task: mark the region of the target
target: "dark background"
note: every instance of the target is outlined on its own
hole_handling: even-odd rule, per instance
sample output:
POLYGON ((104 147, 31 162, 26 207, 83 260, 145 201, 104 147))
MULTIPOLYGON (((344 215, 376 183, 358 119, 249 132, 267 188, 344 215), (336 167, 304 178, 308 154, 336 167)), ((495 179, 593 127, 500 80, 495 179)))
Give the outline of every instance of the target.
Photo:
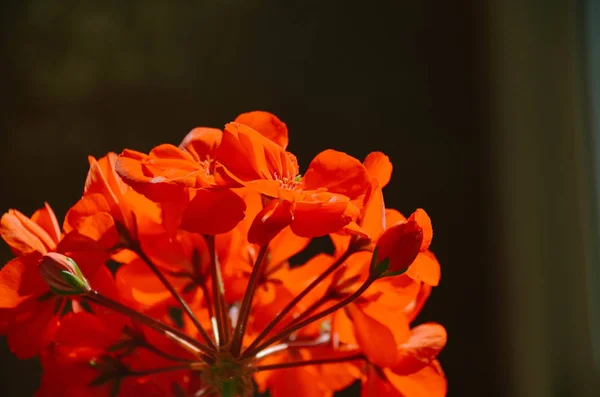
MULTIPOLYGON (((561 2, 493 1, 484 7, 477 1, 290 1, 226 0, 168 4, 164 2, 54 2, 34 0, 2 3, 0 18, 0 89, 3 102, 0 123, 0 211, 16 207, 28 215, 48 200, 60 217, 80 197, 87 170, 87 155, 100 156, 126 147, 145 151, 162 142, 176 143, 195 126, 221 127, 241 112, 259 109, 273 112, 286 122, 290 131, 290 148, 305 169, 314 154, 331 147, 362 158, 372 150, 383 150, 395 164, 392 180, 385 192, 387 205, 408 213, 420 206, 426 209, 434 221, 435 237, 432 248, 443 266, 443 278, 419 319, 440 322, 449 330, 449 344, 440 357, 449 381, 450 396, 519 396, 584 395, 592 375, 581 375, 580 368, 591 368, 585 296, 567 300, 580 309, 576 321, 552 318, 555 310, 571 313, 571 307, 547 306, 545 296, 564 302, 534 269, 521 275, 519 263, 532 263, 524 254, 540 248, 541 255, 531 260, 547 263, 546 250, 554 240, 543 240, 540 247, 510 243, 522 227, 543 225, 544 213, 521 224, 509 220, 532 195, 518 196, 538 180, 537 170, 527 174, 529 154, 571 133, 571 104, 560 99, 571 94, 573 68, 545 61, 570 57, 555 53, 569 50, 578 10, 562 7, 561 2), (556 340, 566 345, 565 334, 554 330, 561 324, 576 324, 579 347, 549 354, 556 340), (549 95, 556 100, 515 114, 510 90, 525 104, 532 104, 549 95), (566 122, 553 132, 554 122, 546 118, 558 113, 566 122), (564 84, 564 92, 558 96, 547 84, 564 84), (523 173, 531 177, 513 190, 523 173), (532 130, 542 134, 523 142, 532 130), (533 327, 519 321, 535 321, 546 313, 533 327), (578 366, 568 364, 576 357, 578 366)), ((3 396, 31 396, 40 377, 37 362, 15 360, 2 339, 0 346, 0 382, 3 396)), ((543 184, 534 190, 543 198, 562 188, 543 184)), ((5 245, 0 248, 1 263, 11 258, 5 245)), ((535 169, 545 170, 542 156, 535 169)))

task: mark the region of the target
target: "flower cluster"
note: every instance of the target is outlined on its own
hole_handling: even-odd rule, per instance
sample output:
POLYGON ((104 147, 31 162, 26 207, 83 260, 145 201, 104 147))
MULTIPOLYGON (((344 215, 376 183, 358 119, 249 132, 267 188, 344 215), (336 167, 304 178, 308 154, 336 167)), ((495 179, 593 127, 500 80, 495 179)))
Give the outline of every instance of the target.
POLYGON ((433 234, 429 216, 419 208, 408 217, 384 206, 382 190, 390 180, 392 165, 385 154, 373 151, 363 162, 336 150, 320 152, 302 175, 294 155, 287 151, 288 133, 286 125, 271 113, 256 111, 240 115, 223 129, 194 128, 178 146, 163 143, 146 154, 131 150, 97 159, 91 158, 82 198, 69 209, 61 226, 48 204, 29 217, 12 209, 1 218, 0 234, 16 256, 0 270, 0 332, 6 336, 10 349, 21 359, 39 356, 44 370, 37 397, 127 396, 188 397, 211 396, 244 397, 267 391, 274 397, 329 396, 360 381, 362 396, 445 396, 447 383, 436 357, 446 343, 446 330, 437 323, 412 324, 440 277, 440 267, 429 247, 433 234), (330 240, 334 248, 331 254, 319 253, 301 264, 290 262, 318 236, 330 240))

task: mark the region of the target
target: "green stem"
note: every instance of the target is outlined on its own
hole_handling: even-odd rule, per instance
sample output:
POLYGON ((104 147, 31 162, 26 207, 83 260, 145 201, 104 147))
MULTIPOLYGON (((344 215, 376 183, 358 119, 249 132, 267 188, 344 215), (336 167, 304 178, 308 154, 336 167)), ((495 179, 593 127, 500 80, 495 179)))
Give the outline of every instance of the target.
MULTIPOLYGON (((291 312, 300 301, 326 278, 342 265, 356 250, 351 246, 327 269, 299 294, 288 303, 271 321, 255 339, 246 350, 247 351, 255 349, 258 344, 263 341, 282 319, 291 312)), ((243 356, 246 356, 245 352, 243 356)))
POLYGON ((194 363, 165 367, 155 368, 147 370, 135 371, 128 371, 126 376, 146 376, 156 374, 185 370, 200 370, 200 363, 194 362, 194 363))
POLYGON ((241 358, 247 358, 255 355, 263 349, 273 344, 306 326, 325 317, 346 306, 362 295, 376 279, 374 278, 369 278, 363 283, 359 289, 349 296, 327 309, 321 312, 307 318, 287 328, 253 349, 247 349, 244 353, 241 358))
POLYGON ((231 351, 234 357, 237 357, 240 353, 244 335, 252 305, 255 292, 258 286, 262 269, 262 265, 267 252, 268 244, 261 247, 251 273, 241 306, 234 333, 231 351))
POLYGON ((209 249, 211 274, 214 311, 217 331, 214 336, 218 336, 218 345, 223 346, 229 343, 229 323, 226 304, 224 296, 224 289, 220 267, 217 256, 216 250, 215 237, 211 235, 206 235, 205 238, 209 249))
POLYGON ((213 353, 204 345, 178 330, 173 328, 168 325, 154 319, 124 305, 105 296, 94 290, 83 296, 93 302, 99 305, 121 314, 149 327, 166 336, 175 339, 179 339, 195 349, 194 353, 207 362, 213 362, 213 353))
MULTIPOLYGON (((201 268, 200 259, 200 255, 198 251, 194 250, 192 262, 194 267, 194 274, 193 278, 195 283, 201 288, 205 300, 209 318, 211 322, 211 326, 213 333, 213 337, 217 345, 220 345, 219 328, 214 322, 216 319, 214 311, 214 307, 211 301, 211 296, 210 296, 208 287, 206 282, 207 278, 203 273, 201 268)), ((215 255, 214 261, 217 263, 217 259, 215 255)))
POLYGON ((290 322, 287 326, 292 326, 306 318, 318 309, 318 308, 331 299, 328 295, 325 295, 318 300, 316 301, 312 304, 297 317, 290 322))
POLYGON ((263 371, 274 370, 304 366, 315 365, 330 364, 348 362, 348 361, 365 360, 365 356, 361 353, 357 354, 353 354, 345 357, 329 358, 309 360, 304 361, 281 363, 277 364, 263 365, 259 365, 255 367, 256 372, 263 371))
POLYGON ((172 296, 179 304, 190 319, 208 346, 211 351, 215 351, 215 346, 208 334, 197 318, 192 310, 179 293, 175 289, 166 277, 160 270, 144 252, 139 246, 135 247, 135 251, 140 258, 145 262, 150 269, 159 279, 172 296))
POLYGON ((175 356, 158 348, 156 346, 146 342, 139 347, 141 347, 146 349, 146 350, 150 351, 159 356, 168 360, 176 362, 189 363, 195 362, 196 361, 192 360, 175 356))
POLYGON ((285 350, 287 351, 291 349, 300 349, 313 348, 321 346, 327 344, 331 341, 331 336, 328 332, 318 337, 317 339, 305 341, 295 341, 285 342, 275 345, 269 347, 260 351, 256 356, 256 360, 260 360, 271 355, 285 350))

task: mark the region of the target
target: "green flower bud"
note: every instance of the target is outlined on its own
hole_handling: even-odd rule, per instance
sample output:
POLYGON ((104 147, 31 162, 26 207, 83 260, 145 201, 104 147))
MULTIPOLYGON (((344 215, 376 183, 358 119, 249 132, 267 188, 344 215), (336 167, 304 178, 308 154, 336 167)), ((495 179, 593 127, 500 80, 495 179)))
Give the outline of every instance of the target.
POLYGON ((52 252, 43 256, 37 267, 42 277, 48 284, 51 290, 60 295, 81 295, 89 292, 91 288, 88 282, 81 272, 75 261, 68 257, 58 253, 52 252))

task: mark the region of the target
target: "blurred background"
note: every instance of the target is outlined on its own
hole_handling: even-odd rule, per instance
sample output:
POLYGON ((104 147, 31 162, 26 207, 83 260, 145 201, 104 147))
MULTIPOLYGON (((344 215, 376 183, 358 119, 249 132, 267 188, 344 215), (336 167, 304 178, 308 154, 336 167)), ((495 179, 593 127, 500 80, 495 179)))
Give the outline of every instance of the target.
MULTIPOLYGON (((432 247, 443 266, 443 275, 419 321, 438 321, 448 328, 450 342, 440 357, 449 381, 449 396, 597 396, 598 378, 599 319, 600 257, 598 245, 600 165, 600 9, 597 1, 509 0, 404 1, 338 1, 218 0, 193 2, 117 1, 29 1, 0 3, 0 149, 0 211, 17 208, 29 215, 47 200, 61 217, 80 196, 88 167, 87 155, 99 156, 128 147, 143 151, 164 142, 177 144, 195 126, 221 127, 241 112, 260 109, 275 113, 290 127, 290 147, 304 168, 320 150, 333 147, 362 159, 369 151, 382 150, 391 157, 395 172, 385 192, 387 205, 408 213, 421 206, 431 214, 436 234, 432 247)), ((38 386, 39 368, 36 361, 19 361, 10 354, 4 339, 0 339, 0 396, 31 396, 38 386)), ((11 258, 7 246, 0 245, 0 263, 11 258)))

